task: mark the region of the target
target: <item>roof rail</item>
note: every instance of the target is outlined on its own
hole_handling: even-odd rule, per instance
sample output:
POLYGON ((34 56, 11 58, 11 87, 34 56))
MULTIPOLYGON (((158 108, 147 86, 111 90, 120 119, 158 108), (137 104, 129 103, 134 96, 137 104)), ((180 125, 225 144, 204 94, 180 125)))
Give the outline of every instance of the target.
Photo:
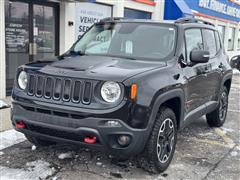
POLYGON ((215 27, 216 26, 212 23, 198 18, 188 17, 183 17, 185 18, 180 18, 175 21, 176 24, 192 23, 200 23, 213 26, 215 27))
POLYGON ((126 18, 120 17, 106 17, 108 18, 104 18, 100 20, 100 22, 113 21, 117 21, 125 19, 126 18))

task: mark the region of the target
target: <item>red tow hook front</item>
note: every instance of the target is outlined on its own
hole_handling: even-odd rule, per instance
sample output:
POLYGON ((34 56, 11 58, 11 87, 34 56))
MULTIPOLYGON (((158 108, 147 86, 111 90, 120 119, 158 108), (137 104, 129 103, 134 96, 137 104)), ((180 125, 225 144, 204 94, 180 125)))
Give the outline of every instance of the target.
POLYGON ((93 137, 85 137, 84 140, 85 143, 92 144, 96 143, 97 139, 96 136, 91 136, 93 137))
POLYGON ((24 129, 25 127, 25 123, 22 121, 20 121, 16 123, 16 128, 19 129, 24 129))

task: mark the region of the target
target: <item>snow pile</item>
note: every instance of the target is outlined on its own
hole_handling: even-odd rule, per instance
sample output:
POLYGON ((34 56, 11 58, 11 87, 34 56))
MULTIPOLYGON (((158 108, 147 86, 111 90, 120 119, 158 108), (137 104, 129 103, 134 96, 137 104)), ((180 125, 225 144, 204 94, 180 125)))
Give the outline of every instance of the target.
POLYGON ((25 136, 21 133, 16 131, 17 130, 6 130, 8 131, 1 132, 0 135, 0 150, 4 149, 18 143, 22 142, 26 140, 25 136))
POLYGON ((236 69, 233 69, 233 74, 238 75, 240 75, 240 71, 236 69))
POLYGON ((58 158, 61 159, 68 159, 73 158, 73 153, 72 152, 68 152, 66 153, 62 153, 58 155, 58 158))
POLYGON ((31 147, 32 151, 34 151, 38 148, 34 145, 32 145, 32 149, 31 147))
POLYGON ((34 180, 45 179, 48 177, 53 175, 56 171, 54 168, 51 168, 49 163, 41 160, 36 160, 38 161, 29 162, 26 164, 26 168, 22 169, 16 169, 0 166, 0 168, 1 180, 34 180))
POLYGON ((11 105, 9 105, 3 101, 1 99, 0 102, 0 109, 7 108, 11 107, 9 106, 11 105))

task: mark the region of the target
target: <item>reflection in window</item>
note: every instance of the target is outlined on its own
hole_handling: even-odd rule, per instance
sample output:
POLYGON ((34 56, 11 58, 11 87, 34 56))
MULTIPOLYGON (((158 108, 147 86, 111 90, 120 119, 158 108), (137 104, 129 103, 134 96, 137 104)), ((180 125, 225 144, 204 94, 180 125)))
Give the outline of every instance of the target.
POLYGON ((215 38, 214 31, 210 30, 208 30, 204 29, 203 31, 205 36, 204 36, 206 40, 205 50, 209 51, 211 57, 215 56, 217 52, 217 50, 215 38))
POLYGON ((152 59, 156 60, 163 59, 171 54, 173 51, 175 43, 175 31, 174 27, 170 26, 157 25, 153 24, 129 23, 109 23, 101 24, 101 23, 94 26, 77 42, 73 48, 74 51, 88 54, 97 55, 106 55, 111 56, 132 58, 139 59, 152 59))
POLYGON ((203 48, 202 34, 200 29, 188 29, 190 30, 186 30, 185 35, 186 41, 187 53, 187 57, 189 61, 190 59, 190 52, 194 50, 203 50, 204 46, 203 48))
POLYGON ((217 27, 220 33, 223 43, 224 43, 225 33, 225 26, 218 25, 220 26, 217 27))
POLYGON ((54 32, 55 32, 54 28, 54 15, 53 8, 51 7, 44 6, 38 5, 34 5, 34 41, 37 45, 38 49, 38 52, 44 51, 45 52, 53 52, 55 43, 54 40, 55 39, 54 32))
POLYGON ((234 42, 235 32, 235 28, 229 28, 228 39, 228 50, 233 50, 234 48, 234 42))
POLYGON ((237 49, 240 50, 240 31, 239 29, 238 36, 238 44, 237 49))
POLYGON ((6 23, 5 24, 6 48, 7 52, 26 52, 27 50, 27 45, 29 41, 29 35, 28 30, 29 26, 28 5, 27 3, 15 2, 8 2, 10 3, 6 3, 5 10, 6 13, 5 18, 6 23))

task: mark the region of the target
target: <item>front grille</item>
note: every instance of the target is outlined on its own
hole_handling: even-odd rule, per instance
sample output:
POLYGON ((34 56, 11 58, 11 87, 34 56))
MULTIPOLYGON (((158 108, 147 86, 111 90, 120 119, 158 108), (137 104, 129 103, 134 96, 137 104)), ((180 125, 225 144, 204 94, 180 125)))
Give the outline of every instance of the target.
POLYGON ((76 104, 81 102, 82 103, 86 105, 90 104, 92 99, 92 91, 93 87, 91 81, 76 79, 72 79, 55 77, 30 74, 28 79, 29 79, 28 83, 27 94, 30 96, 35 96, 39 98, 50 99, 54 100, 55 101, 71 102, 76 103, 76 104))

